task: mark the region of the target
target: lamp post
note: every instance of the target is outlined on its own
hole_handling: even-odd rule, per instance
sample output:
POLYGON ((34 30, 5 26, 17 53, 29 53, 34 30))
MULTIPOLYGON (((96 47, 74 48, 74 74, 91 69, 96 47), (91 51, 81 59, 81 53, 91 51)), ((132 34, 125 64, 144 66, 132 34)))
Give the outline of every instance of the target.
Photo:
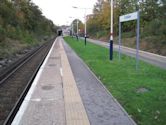
POLYGON ((113 0, 111 0, 110 4, 111 8, 111 17, 110 30, 110 54, 109 52, 110 56, 110 60, 113 60, 113 3, 114 5, 113 0))
POLYGON ((77 18, 77 37, 76 35, 78 41, 78 23, 79 23, 77 18))
POLYGON ((84 33, 85 41, 85 45, 86 47, 86 42, 87 34, 87 30, 86 17, 86 8, 85 10, 85 18, 84 16, 85 20, 85 24, 84 33))
POLYGON ((84 13, 85 18, 84 16, 85 20, 84 31, 85 45, 86 47, 86 42, 87 34, 87 30, 86 17, 86 10, 88 9, 92 9, 90 8, 81 8, 74 6, 73 7, 73 8, 78 9, 84 9, 85 11, 85 15, 84 13))
MULTIPOLYGON (((74 23, 73 20, 71 26, 72 24, 72 38, 74 34, 74 23)), ((75 18, 70 16, 69 18, 73 19, 75 18)))
MULTIPOLYGON (((77 18, 77 34, 76 37, 78 41, 78 23, 79 23, 77 18)), ((73 8, 77 9, 77 7, 73 6, 73 8)))
POLYGON ((73 23, 72 21, 71 28, 71 34, 73 38, 73 23))

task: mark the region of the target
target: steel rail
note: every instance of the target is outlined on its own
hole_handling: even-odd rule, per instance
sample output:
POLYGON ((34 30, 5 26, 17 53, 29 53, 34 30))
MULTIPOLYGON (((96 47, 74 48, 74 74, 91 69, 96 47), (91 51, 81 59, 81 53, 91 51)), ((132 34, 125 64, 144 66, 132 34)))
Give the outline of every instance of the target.
POLYGON ((14 106, 8 115, 3 124, 4 125, 10 125, 12 122, 23 101, 30 88, 35 77, 39 69, 48 53, 51 46, 53 42, 49 41, 49 42, 44 44, 32 52, 21 59, 21 61, 17 62, 14 67, 13 65, 11 69, 9 66, 10 71, 9 69, 6 73, 6 74, 2 75, 6 77, 4 78, 0 81, 0 85, 4 83, 3 82, 9 78, 10 78, 10 76, 14 73, 20 68, 34 57, 43 50, 44 47, 48 47, 44 56, 35 70, 32 75, 24 89, 14 106), (9 72, 11 73, 8 73, 9 72))

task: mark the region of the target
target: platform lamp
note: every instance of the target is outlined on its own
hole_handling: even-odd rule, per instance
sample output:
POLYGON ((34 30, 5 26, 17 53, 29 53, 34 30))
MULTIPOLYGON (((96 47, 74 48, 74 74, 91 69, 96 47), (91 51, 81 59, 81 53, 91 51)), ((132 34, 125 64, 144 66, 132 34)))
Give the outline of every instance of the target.
POLYGON ((110 29, 110 42, 109 40, 110 44, 110 49, 109 53, 110 57, 109 55, 110 60, 113 60, 113 7, 114 7, 113 3, 114 5, 113 0, 110 1, 111 11, 111 16, 110 29))
POLYGON ((85 45, 86 47, 86 43, 87 33, 87 26, 86 22, 87 24, 86 19, 86 10, 88 9, 92 9, 90 8, 82 8, 74 6, 73 7, 73 8, 78 9, 84 9, 85 11, 84 17, 85 15, 84 19, 85 17, 85 21, 84 34, 85 41, 85 45))

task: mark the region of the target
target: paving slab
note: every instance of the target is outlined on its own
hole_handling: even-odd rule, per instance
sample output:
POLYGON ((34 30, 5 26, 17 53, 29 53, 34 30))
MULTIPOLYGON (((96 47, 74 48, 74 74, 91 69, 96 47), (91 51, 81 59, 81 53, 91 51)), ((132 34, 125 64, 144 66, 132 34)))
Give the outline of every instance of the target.
POLYGON ((64 101, 63 93, 62 80, 60 72, 61 62, 61 60, 59 50, 59 45, 58 38, 54 43, 51 50, 48 55, 45 61, 41 67, 24 101, 21 107, 12 124, 15 125, 66 125, 64 101))
POLYGON ((91 125, 136 125, 136 124, 130 117, 126 112, 111 94, 105 88, 102 84, 97 78, 89 69, 87 66, 77 55, 65 42, 63 42, 65 50, 67 54, 68 59, 73 73, 75 78, 76 82, 78 88, 84 105, 89 119, 91 125))
MULTIPOLYGON (((66 124, 69 125, 90 125, 85 109, 83 104, 77 87, 76 84, 73 74, 71 70, 69 62, 62 44, 63 43, 60 43, 61 49, 62 47, 61 56, 62 67, 63 75, 63 81, 64 99, 65 104, 66 118, 66 124)), ((62 38, 61 41, 62 42, 62 38)))
POLYGON ((12 123, 12 125, 90 125, 88 117, 81 98, 72 72, 64 48, 62 44, 62 37, 58 37, 55 41, 50 51, 35 78, 30 89, 21 106, 17 114, 12 123))

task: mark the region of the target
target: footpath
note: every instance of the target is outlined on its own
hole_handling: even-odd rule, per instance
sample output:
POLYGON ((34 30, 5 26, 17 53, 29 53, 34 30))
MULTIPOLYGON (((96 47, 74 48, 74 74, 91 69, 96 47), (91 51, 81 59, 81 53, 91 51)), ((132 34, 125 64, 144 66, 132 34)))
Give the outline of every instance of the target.
POLYGON ((111 94, 107 90, 97 78, 90 70, 86 65, 76 54, 64 41, 62 37, 58 37, 55 41, 50 51, 40 69, 34 81, 17 114, 12 123, 12 125, 136 125, 136 124, 121 106, 111 94))
MULTIPOLYGON (((140 60, 142 60, 153 65, 155 65, 161 68, 162 68, 166 69, 166 56, 163 56, 148 52, 140 50, 139 51, 139 56, 140 60)), ((136 49, 131 48, 123 46, 120 47, 121 53, 123 53, 124 54, 135 58, 136 56, 136 49)), ((91 43, 97 44, 104 47, 109 48, 109 43, 107 42, 96 40, 87 38, 89 39, 87 39, 89 42, 93 42, 91 43)), ((114 50, 119 52, 119 45, 115 44, 114 45, 114 50)), ((82 37, 81 39, 83 39, 82 37)))

